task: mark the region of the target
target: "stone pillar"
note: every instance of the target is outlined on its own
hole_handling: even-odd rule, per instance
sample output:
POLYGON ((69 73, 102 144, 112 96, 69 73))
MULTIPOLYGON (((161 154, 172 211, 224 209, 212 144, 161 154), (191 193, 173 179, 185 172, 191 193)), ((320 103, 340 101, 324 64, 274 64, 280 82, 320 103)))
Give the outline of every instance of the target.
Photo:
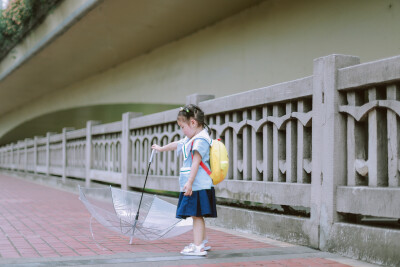
POLYGON ((141 113, 128 112, 123 114, 122 119, 122 130, 121 153, 121 170, 122 174, 121 187, 124 191, 128 189, 128 176, 131 171, 132 161, 132 147, 130 137, 130 120, 135 117, 139 117, 143 114, 141 113))
POLYGON ((198 105, 200 102, 212 99, 216 98, 215 97, 214 95, 205 95, 197 94, 194 94, 186 96, 186 105, 193 104, 198 105))
POLYGON ((86 153, 85 172, 85 185, 86 187, 90 187, 90 172, 92 164, 92 151, 93 153, 92 144, 92 127, 96 125, 100 124, 100 122, 91 120, 92 121, 87 121, 86 126, 86 153))
POLYGON ((332 55, 324 57, 318 58, 314 60, 313 83, 313 108, 312 131, 312 174, 311 193, 310 244, 314 247, 318 247, 322 250, 325 250, 330 237, 330 232, 333 224, 338 221, 338 215, 336 211, 336 187, 345 184, 347 172, 346 167, 346 118, 338 112, 339 105, 343 104, 344 99, 337 90, 337 73, 338 69, 360 63, 358 57, 342 55, 332 55))
POLYGON ((62 129, 62 182, 64 183, 66 182, 66 178, 67 160, 67 142, 66 133, 75 129, 67 127, 62 129))

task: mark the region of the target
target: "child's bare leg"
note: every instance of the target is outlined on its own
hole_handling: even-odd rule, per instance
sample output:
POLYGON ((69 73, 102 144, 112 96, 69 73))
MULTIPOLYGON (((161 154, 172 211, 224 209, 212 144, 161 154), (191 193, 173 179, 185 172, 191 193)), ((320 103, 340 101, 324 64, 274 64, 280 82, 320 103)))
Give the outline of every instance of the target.
POLYGON ((192 217, 193 219, 193 228, 194 244, 198 246, 201 245, 202 241, 204 240, 205 232, 205 223, 203 217, 192 217))

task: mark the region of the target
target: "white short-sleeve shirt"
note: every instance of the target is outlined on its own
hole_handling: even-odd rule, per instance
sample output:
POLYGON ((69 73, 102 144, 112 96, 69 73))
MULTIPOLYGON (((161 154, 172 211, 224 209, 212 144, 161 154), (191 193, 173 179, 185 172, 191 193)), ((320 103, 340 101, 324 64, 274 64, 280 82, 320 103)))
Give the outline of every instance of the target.
MULTIPOLYGON (((177 152, 179 156, 181 150, 185 154, 184 159, 183 165, 180 171, 179 183, 180 185, 180 191, 183 192, 183 188, 187 181, 188 181, 192 164, 192 156, 189 154, 193 154, 195 150, 200 154, 202 162, 210 169, 210 148, 212 141, 205 129, 202 132, 191 139, 185 138, 181 140, 178 144, 177 152)), ((205 189, 211 189, 212 185, 212 179, 200 165, 198 171, 192 186, 192 191, 197 191, 205 189)))

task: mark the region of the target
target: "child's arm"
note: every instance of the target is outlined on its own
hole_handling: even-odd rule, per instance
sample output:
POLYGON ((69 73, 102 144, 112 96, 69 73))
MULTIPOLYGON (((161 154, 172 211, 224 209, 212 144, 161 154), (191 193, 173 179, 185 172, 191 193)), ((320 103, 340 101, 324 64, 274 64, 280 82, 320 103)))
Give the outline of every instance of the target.
POLYGON ((192 185, 194 181, 198 171, 202 158, 200 154, 196 151, 194 151, 194 152, 191 169, 189 178, 183 189, 185 193, 183 194, 186 196, 191 196, 192 194, 192 185))
POLYGON ((162 146, 162 147, 156 144, 154 144, 152 145, 152 149, 156 149, 155 150, 160 152, 167 151, 176 150, 178 145, 179 141, 176 141, 172 142, 164 146, 162 146))

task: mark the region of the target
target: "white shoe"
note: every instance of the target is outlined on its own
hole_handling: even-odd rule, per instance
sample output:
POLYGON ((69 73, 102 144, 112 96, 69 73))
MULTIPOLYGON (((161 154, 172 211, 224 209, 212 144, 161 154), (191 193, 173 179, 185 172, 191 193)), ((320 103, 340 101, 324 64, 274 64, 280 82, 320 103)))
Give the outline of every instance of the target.
POLYGON ((195 244, 191 243, 190 245, 185 247, 180 253, 184 255, 193 256, 203 256, 207 255, 207 251, 204 250, 204 247, 203 242, 201 245, 197 246, 195 244))
MULTIPOLYGON (((208 244, 208 239, 205 239, 203 240, 201 245, 205 246, 204 247, 203 249, 206 251, 211 250, 211 246, 206 246, 207 242, 208 244)), ((186 246, 185 247, 184 249, 188 248, 192 243, 190 245, 186 246)))
POLYGON ((206 246, 206 245, 208 242, 208 240, 206 239, 202 241, 202 245, 205 247, 203 249, 206 251, 211 250, 211 246, 206 246))

